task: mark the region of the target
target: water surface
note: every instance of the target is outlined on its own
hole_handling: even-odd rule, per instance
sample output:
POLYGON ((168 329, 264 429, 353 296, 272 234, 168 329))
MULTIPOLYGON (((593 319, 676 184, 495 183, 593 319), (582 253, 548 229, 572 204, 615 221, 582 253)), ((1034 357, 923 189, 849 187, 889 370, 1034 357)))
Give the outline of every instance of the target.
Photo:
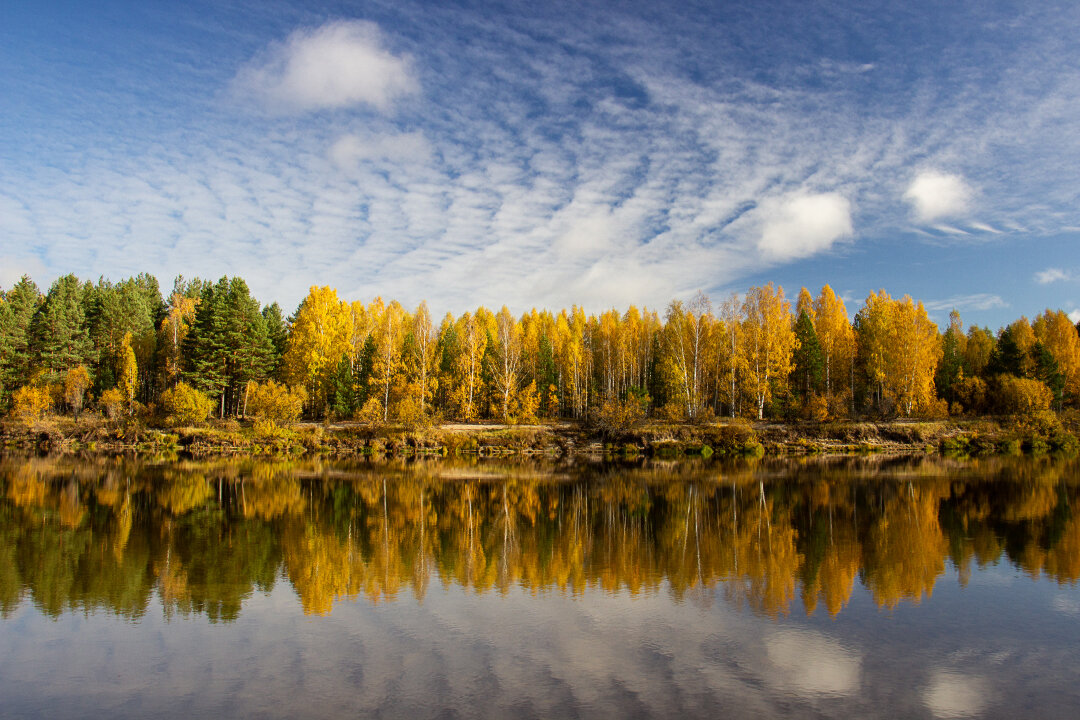
POLYGON ((536 464, 437 461, 412 463, 154 462, 127 459, 4 459, 0 463, 0 715, 27 717, 261 716, 516 717, 694 716, 1069 717, 1080 703, 1080 516, 1076 461, 1014 458, 977 461, 884 458, 732 463, 536 464))

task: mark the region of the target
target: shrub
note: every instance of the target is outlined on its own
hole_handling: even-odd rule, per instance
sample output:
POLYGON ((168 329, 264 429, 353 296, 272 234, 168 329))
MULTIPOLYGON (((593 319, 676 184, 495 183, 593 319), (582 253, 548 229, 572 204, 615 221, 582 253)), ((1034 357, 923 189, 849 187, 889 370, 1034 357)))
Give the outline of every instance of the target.
MULTIPOLYGON (((181 382, 174 387, 163 392, 161 397, 162 405, 168 416, 167 421, 174 426, 197 425, 205 421, 213 409, 213 403, 205 394, 185 383, 181 382)), ((117 403, 122 403, 122 396, 116 390, 117 403)), ((102 398, 104 402, 104 393, 102 398)))
POLYGON ((1000 375, 993 379, 994 390, 993 395, 998 412, 1003 414, 1030 415, 1037 412, 1049 410, 1053 401, 1053 397, 1049 388, 1043 383, 1037 380, 1022 378, 1011 375, 1000 375))
POLYGON ((282 427, 286 427, 296 422, 301 416, 308 395, 302 387, 289 387, 271 380, 261 383, 249 383, 246 414, 260 420, 272 422, 282 427))
POLYGON ((52 403, 51 394, 48 387, 40 385, 27 385, 17 389, 13 395, 12 415, 26 422, 31 422, 40 418, 52 403))
POLYGON ((408 430, 413 430, 423 428, 430 427, 432 423, 430 417, 426 414, 418 401, 412 397, 406 397, 397 403, 393 408, 393 417, 399 422, 408 430))
POLYGON ((953 389, 958 403, 965 409, 976 414, 984 411, 986 407, 987 385, 980 377, 965 377, 954 384, 953 389))
POLYGON ((823 422, 829 418, 829 403, 826 397, 819 395, 813 395, 805 405, 802 412, 805 419, 817 422, 823 422))
POLYGON ((370 397, 356 414, 356 420, 361 423, 368 425, 377 425, 383 423, 383 411, 382 404, 377 397, 370 397))
POLYGON ((64 399, 72 409, 74 415, 77 420, 83 406, 86 392, 91 383, 89 373, 85 366, 80 365, 67 371, 64 377, 63 386, 64 399))
POLYGON ((628 429, 640 422, 645 416, 645 407, 648 401, 648 397, 642 398, 630 395, 627 399, 621 401, 613 397, 606 398, 593 415, 596 424, 602 431, 619 431, 628 429))
POLYGON ((122 394, 118 388, 112 388, 103 392, 98 400, 99 407, 104 415, 110 420, 117 420, 122 414, 126 403, 122 394))

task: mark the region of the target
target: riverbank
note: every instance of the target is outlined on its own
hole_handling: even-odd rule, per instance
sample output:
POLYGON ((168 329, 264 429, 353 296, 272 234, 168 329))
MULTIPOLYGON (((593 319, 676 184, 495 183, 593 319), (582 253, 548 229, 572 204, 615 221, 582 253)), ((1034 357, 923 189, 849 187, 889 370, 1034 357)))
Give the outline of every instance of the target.
POLYGON ((302 423, 290 428, 265 427, 235 420, 218 421, 205 427, 155 428, 136 422, 111 422, 96 416, 86 416, 78 422, 69 417, 51 417, 29 424, 0 420, 0 445, 11 450, 46 452, 182 452, 194 456, 235 454, 297 456, 320 454, 343 457, 433 455, 528 456, 611 455, 661 457, 729 455, 747 456, 873 453, 933 453, 973 455, 1061 452, 1074 453, 1078 450, 1076 416, 1043 415, 1035 418, 983 418, 975 419, 806 422, 756 422, 737 420, 698 424, 648 423, 618 431, 603 431, 581 423, 564 422, 529 425, 448 423, 423 429, 343 423, 324 424, 302 423))

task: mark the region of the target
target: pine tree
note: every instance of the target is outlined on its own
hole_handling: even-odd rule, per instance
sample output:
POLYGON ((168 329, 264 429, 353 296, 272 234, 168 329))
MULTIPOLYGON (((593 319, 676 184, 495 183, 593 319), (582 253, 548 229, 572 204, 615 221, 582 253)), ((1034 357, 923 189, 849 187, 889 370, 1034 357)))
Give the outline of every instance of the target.
POLYGON ((15 286, 0 297, 0 409, 6 407, 11 392, 26 381, 31 364, 30 331, 32 320, 42 300, 40 292, 36 284, 25 274, 15 286))
POLYGON ((36 358, 36 366, 44 372, 44 378, 50 382, 59 382, 66 370, 89 362, 92 349, 83 304, 83 289, 77 278, 70 274, 60 278, 51 286, 43 304, 38 308, 32 320, 30 329, 31 349, 36 358))
POLYGON ((823 361, 821 348, 812 319, 805 309, 800 312, 795 325, 795 336, 797 343, 797 348, 794 353, 794 365, 793 376, 796 380, 797 386, 796 391, 805 405, 813 395, 820 391, 823 380, 823 361))

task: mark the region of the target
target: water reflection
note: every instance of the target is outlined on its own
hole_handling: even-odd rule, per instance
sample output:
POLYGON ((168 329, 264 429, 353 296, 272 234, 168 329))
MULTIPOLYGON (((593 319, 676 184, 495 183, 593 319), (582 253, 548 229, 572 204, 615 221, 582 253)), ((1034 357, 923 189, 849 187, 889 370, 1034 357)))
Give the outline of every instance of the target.
MULTIPOLYGON (((5 459, 0 465, 0 615, 8 616, 26 600, 48 615, 103 609, 129 619, 143 617, 155 597, 167 614, 201 614, 216 622, 239 618, 246 599, 287 579, 308 614, 329 614, 340 600, 391 601, 405 593, 422 600, 434 582, 478 593, 506 593, 512 588, 577 596, 589 591, 671 595, 676 600, 707 604, 721 600, 771 617, 793 612, 840 614, 860 583, 879 607, 892 608, 926 599, 952 564, 962 584, 970 581, 973 569, 1007 561, 1028 575, 1073 585, 1080 576, 1080 524, 1071 509, 1080 493, 1075 461, 1000 459, 968 463, 939 459, 845 459, 801 463, 585 465, 501 465, 490 463, 323 464, 316 462, 182 462, 162 464, 120 459, 5 459)), ((860 682, 860 657, 808 633, 772 636, 765 648, 789 686, 827 696, 847 693, 860 682)), ((925 705, 938 715, 963 714, 964 698, 978 697, 977 680, 942 675, 926 690, 925 705)))

